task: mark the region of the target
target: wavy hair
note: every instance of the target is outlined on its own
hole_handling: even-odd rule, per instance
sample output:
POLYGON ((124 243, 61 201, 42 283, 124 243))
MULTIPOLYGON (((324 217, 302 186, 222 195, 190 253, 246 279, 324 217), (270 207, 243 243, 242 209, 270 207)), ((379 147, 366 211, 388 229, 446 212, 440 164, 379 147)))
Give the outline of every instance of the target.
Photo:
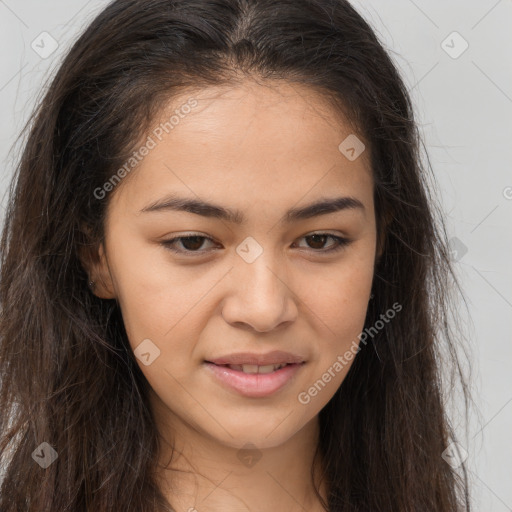
POLYGON ((99 201, 93 193, 127 160, 162 108, 179 92, 215 85, 236 85, 248 77, 270 83, 275 79, 309 86, 330 101, 332 108, 344 113, 369 144, 378 234, 386 236, 382 254, 375 267, 374 298, 369 304, 364 328, 373 326, 394 302, 403 306, 399 314, 362 347, 341 386, 319 414, 321 436, 316 455, 323 459, 330 490, 325 511, 448 512, 471 510, 465 463, 455 472, 441 455, 455 435, 445 408, 443 389, 461 383, 466 410, 470 396, 458 349, 463 336, 453 333, 454 291, 462 291, 451 262, 442 213, 431 190, 435 182, 430 165, 422 156, 422 145, 409 93, 392 59, 368 23, 344 0, 115 0, 97 15, 68 51, 22 132, 26 137, 11 184, 1 239, 0 326, 0 461, 5 471, 0 492, 1 511, 148 511, 172 510, 157 485, 156 474, 159 440, 147 397, 148 385, 130 349, 117 300, 100 299, 91 293, 80 255, 101 243, 108 198, 99 201), (32 455, 43 441, 54 447, 59 457, 43 471, 32 455), (449 371, 449 381, 442 375, 443 364, 449 371))

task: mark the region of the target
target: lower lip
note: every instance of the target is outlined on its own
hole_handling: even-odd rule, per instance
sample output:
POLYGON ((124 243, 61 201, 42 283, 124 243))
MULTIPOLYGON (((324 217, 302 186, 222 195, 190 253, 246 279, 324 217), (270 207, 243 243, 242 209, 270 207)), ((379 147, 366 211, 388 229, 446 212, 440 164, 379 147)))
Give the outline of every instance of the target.
POLYGON ((204 362, 205 366, 222 384, 244 396, 257 398, 269 396, 275 393, 284 387, 297 373, 304 363, 293 364, 289 364, 282 368, 267 374, 250 374, 235 370, 225 366, 216 365, 209 362, 204 362))

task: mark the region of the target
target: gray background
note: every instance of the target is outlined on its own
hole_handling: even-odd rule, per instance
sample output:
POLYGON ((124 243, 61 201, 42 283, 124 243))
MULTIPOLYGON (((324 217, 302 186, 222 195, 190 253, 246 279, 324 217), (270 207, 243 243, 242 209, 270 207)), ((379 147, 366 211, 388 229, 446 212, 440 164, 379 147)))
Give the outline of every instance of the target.
MULTIPOLYGON (((469 301, 469 316, 464 313, 471 341, 474 391, 481 417, 479 423, 473 416, 469 438, 463 445, 467 452, 476 510, 488 512, 512 511, 512 445, 510 436, 512 423, 512 379, 509 372, 512 359, 511 327, 512 307, 512 221, 512 71, 511 67, 512 39, 512 0, 453 1, 428 0, 357 1, 353 4, 371 23, 401 69, 412 94, 425 143, 439 184, 456 266, 469 301)), ((6 189, 21 143, 13 145, 47 79, 57 67, 61 58, 77 35, 106 4, 105 0, 52 0, 45 2, 34 0, 0 0, 0 52, 2 65, 0 75, 0 160, 0 201, 4 205, 6 189), (31 48, 32 42, 40 42, 42 32, 47 32, 60 44, 55 52, 43 58, 31 48)))

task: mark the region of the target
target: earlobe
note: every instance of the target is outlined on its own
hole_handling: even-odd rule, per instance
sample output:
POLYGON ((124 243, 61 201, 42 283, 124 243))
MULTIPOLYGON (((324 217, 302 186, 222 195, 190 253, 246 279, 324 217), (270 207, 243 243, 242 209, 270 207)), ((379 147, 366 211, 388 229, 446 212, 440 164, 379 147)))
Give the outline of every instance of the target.
POLYGON ((378 238, 377 242, 376 255, 376 263, 379 261, 384 251, 384 248, 386 243, 386 239, 387 223, 385 226, 381 228, 378 238))
POLYGON ((375 265, 377 265, 384 251, 385 246, 386 242, 386 236, 388 229, 389 225, 390 225, 393 218, 392 212, 388 211, 383 215, 381 225, 379 229, 379 233, 377 235, 377 239, 375 261, 375 265))
MULTIPOLYGON (((79 257, 82 265, 88 276, 88 286, 91 292, 99 298, 112 299, 116 297, 111 274, 103 242, 98 243, 87 243, 80 246, 79 251, 79 257)), ((86 233, 91 241, 89 228, 83 231, 86 233)))
POLYGON ((91 290, 97 297, 105 299, 114 299, 116 297, 111 274, 103 243, 100 243, 97 253, 97 258, 96 262, 92 267, 89 275, 94 284, 91 290))
POLYGON ((381 241, 383 237, 381 236, 379 236, 377 240, 377 244, 375 258, 375 266, 379 262, 383 252, 383 245, 382 241, 381 241))

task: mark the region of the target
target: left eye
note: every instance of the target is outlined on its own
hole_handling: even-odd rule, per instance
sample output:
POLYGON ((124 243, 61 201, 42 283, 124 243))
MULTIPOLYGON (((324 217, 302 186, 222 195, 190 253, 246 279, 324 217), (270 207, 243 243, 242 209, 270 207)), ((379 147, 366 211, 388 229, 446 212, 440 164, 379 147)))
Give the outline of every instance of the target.
MULTIPOLYGON (((205 241, 215 242, 211 238, 200 235, 189 235, 187 236, 182 236, 163 241, 162 245, 168 249, 176 253, 191 255, 195 253, 201 254, 210 251, 206 250, 199 251, 205 241), (175 246, 176 242, 180 243, 184 249, 180 249, 175 246)), ((351 243, 350 239, 345 238, 326 233, 314 233, 316 234, 307 235, 301 238, 308 240, 308 244, 313 244, 312 248, 313 252, 327 253, 340 250, 351 243), (334 244, 329 248, 322 250, 322 247, 328 239, 334 240, 334 244)))
POLYGON ((211 238, 203 236, 195 235, 185 236, 177 237, 161 242, 165 247, 174 252, 180 253, 193 252, 198 252, 198 249, 203 245, 203 241, 206 240, 213 242, 211 238), (175 244, 178 240, 186 250, 176 249, 175 244))
POLYGON ((310 240, 310 245, 312 240, 314 252, 318 252, 315 250, 320 248, 317 246, 323 246, 326 240, 329 239, 334 240, 334 244, 330 248, 319 251, 325 253, 332 252, 340 250, 346 246, 350 244, 350 240, 346 238, 337 236, 331 234, 325 233, 317 233, 315 234, 307 235, 302 238, 310 240))

